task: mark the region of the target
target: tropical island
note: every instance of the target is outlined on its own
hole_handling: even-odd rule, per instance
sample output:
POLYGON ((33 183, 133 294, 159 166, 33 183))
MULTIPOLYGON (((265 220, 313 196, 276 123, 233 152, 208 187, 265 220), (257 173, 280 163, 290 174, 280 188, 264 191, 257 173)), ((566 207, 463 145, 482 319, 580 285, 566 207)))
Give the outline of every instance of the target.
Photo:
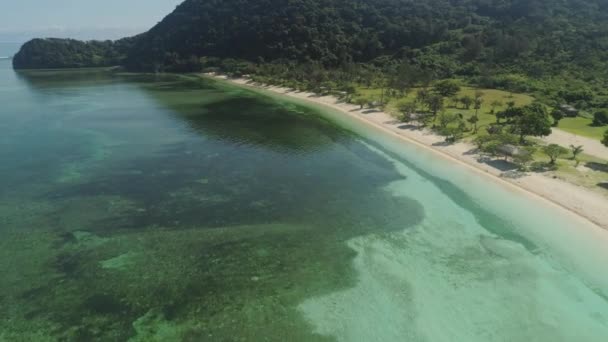
MULTIPOLYGON (((511 176, 513 182, 520 182, 517 172, 539 174, 591 191, 596 195, 584 202, 595 203, 606 196, 608 147, 608 119, 608 7, 604 1, 517 1, 470 0, 456 2, 443 0, 419 1, 304 0, 296 1, 211 1, 187 0, 147 33, 113 42, 87 42, 59 39, 35 39, 25 44, 13 60, 14 69, 102 67, 119 66, 129 71, 182 73, 223 74, 235 80, 245 76, 249 85, 277 86, 284 92, 291 90, 332 97, 330 101, 356 106, 363 113, 385 113, 402 133, 421 141, 424 132, 433 132, 445 145, 427 141, 435 149, 449 150, 462 141, 458 155, 468 151, 464 146, 476 146, 474 165, 492 163, 494 174, 511 176)), ((571 209, 581 205, 564 202, 564 195, 541 194, 571 209)), ((583 214, 598 223, 607 224, 597 215, 583 214)))

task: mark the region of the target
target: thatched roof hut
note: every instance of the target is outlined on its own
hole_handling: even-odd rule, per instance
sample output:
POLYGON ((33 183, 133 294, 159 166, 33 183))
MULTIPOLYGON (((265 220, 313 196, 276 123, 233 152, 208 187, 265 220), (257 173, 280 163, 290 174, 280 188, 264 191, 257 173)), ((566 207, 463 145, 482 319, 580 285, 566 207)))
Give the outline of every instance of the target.
POLYGON ((517 146, 509 144, 505 144, 498 147, 497 151, 506 156, 515 157, 524 156, 529 154, 530 152, 517 146))

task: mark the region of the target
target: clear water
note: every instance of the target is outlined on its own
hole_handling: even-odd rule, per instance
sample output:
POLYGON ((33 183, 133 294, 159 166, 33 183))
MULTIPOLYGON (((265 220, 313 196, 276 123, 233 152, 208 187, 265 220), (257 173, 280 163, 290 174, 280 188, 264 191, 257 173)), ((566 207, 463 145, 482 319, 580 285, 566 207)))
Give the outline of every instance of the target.
POLYGON ((0 65, 0 340, 21 341, 605 341, 608 335, 608 240, 606 232, 551 205, 495 183, 467 169, 406 144, 328 110, 193 77, 120 75, 97 71, 13 73, 7 60, 0 65))

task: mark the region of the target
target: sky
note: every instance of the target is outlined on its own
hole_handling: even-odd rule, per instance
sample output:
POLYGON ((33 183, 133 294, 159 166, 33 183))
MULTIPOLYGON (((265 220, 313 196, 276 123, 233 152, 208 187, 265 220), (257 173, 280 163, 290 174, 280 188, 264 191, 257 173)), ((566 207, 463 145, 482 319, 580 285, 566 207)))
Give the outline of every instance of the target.
POLYGON ((143 32, 150 28, 173 10, 182 0, 0 0, 0 42, 21 42, 36 37, 68 37, 80 39, 115 39, 143 32))

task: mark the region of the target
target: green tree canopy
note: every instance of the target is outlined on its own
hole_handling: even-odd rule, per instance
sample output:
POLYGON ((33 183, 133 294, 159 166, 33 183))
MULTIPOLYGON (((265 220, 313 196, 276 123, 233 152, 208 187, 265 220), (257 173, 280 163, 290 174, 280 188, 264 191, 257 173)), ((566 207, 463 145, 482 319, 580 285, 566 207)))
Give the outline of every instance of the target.
POLYGON ((551 135, 551 121, 544 105, 536 102, 522 108, 521 116, 517 117, 512 127, 513 132, 520 136, 520 143, 525 143, 525 136, 535 136, 539 137, 551 135))
POLYGON ((593 124, 595 126, 603 126, 608 125, 608 110, 600 110, 594 113, 593 124))
POLYGON ((437 82, 434 86, 434 90, 439 94, 444 97, 451 97, 457 94, 460 90, 461 89, 459 85, 456 81, 450 80, 442 80, 444 81, 437 82))
POLYGON ((553 122, 554 122, 553 126, 557 127, 559 125, 559 121, 561 121, 565 116, 562 110, 561 110, 557 108, 551 112, 551 117, 553 118, 553 122))
MULTIPOLYGON (((133 71, 167 71, 188 72, 210 67, 231 68, 234 64, 213 63, 213 59, 232 59, 247 62, 258 73, 276 80, 296 81, 314 89, 337 83, 354 81, 368 85, 378 80, 386 80, 389 87, 403 93, 413 86, 428 86, 432 80, 462 78, 479 86, 522 92, 534 92, 559 105, 568 103, 583 111, 608 107, 604 92, 608 87, 608 6, 605 0, 331 0, 186 0, 148 31, 132 38, 115 42, 63 42, 38 40, 24 47, 14 60, 16 68, 78 67, 120 64, 133 71), (309 73, 311 64, 333 73, 320 83, 317 73, 309 73)), ((443 94, 454 94, 455 85, 447 82, 438 86, 443 94)))
POLYGON ((559 145, 555 144, 551 144, 543 148, 543 152, 550 158, 550 164, 553 165, 556 163, 557 158, 558 158, 562 155, 566 154, 568 151, 567 149, 559 145))
POLYGON ((464 107, 464 108, 468 110, 473 104, 475 100, 470 96, 466 95, 462 97, 461 98, 460 100, 464 107))
POLYGON ((86 42, 70 39, 51 39, 33 39, 22 46, 20 50, 13 58, 13 65, 15 69, 67 68, 97 67, 114 66, 123 64, 127 53, 133 43, 133 39, 125 39, 114 42, 110 41, 94 41, 86 42))

